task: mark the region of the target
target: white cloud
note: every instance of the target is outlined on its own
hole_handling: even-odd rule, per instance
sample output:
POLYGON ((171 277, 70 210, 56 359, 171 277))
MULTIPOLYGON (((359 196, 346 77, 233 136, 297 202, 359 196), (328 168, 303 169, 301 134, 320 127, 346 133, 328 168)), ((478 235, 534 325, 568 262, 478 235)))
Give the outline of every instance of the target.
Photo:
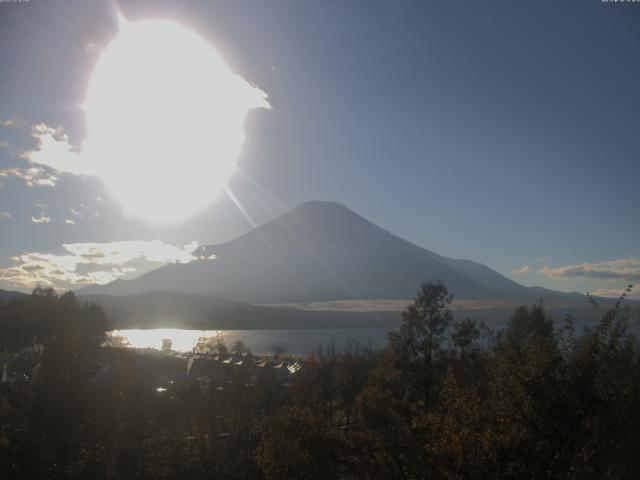
POLYGON ((7 212, 0 212, 0 220, 7 220, 12 218, 11 214, 7 212))
POLYGON ((31 216, 31 221, 32 223, 41 224, 53 223, 55 220, 50 217, 43 215, 37 217, 31 216))
POLYGON ((66 172, 79 175, 88 175, 93 174, 88 167, 89 163, 85 158, 81 158, 78 147, 71 145, 68 137, 61 128, 54 128, 42 123, 32 127, 32 136, 37 140, 37 149, 26 151, 22 155, 25 159, 32 162, 50 167, 59 172, 66 172))
POLYGON ((22 288, 32 288, 38 285, 51 286, 58 288, 72 288, 80 285, 99 284, 106 284, 116 279, 126 277, 136 273, 140 274, 164 264, 173 262, 186 263, 199 258, 194 254, 199 245, 195 242, 180 246, 171 245, 158 240, 154 241, 118 241, 103 243, 75 243, 62 245, 64 254, 57 254, 33 252, 12 257, 13 266, 0 267, 0 281, 11 287, 22 288))
POLYGON ((137 258, 143 258, 149 261, 162 263, 171 262, 187 263, 197 258, 193 254, 199 245, 195 241, 183 246, 174 246, 158 240, 146 241, 126 241, 103 243, 78 243, 62 245, 72 255, 82 258, 89 259, 94 263, 101 264, 123 264, 137 258))
POLYGON ((514 270, 512 273, 515 274, 526 274, 530 272, 531 270, 529 266, 527 265, 523 265, 523 266, 519 268, 514 270))
MULTIPOLYGON (((614 298, 619 298, 623 293, 625 289, 623 288, 614 289, 610 288, 601 288, 590 292, 590 294, 596 296, 614 298)), ((633 299, 640 299, 640 289, 636 288, 628 295, 628 298, 633 299)))
POLYGON ((0 178, 14 177, 23 181, 29 188, 40 187, 54 187, 59 179, 58 176, 50 172, 43 168, 38 167, 22 168, 13 167, 15 168, 0 169, 0 178))
POLYGON ((70 219, 64 219, 64 223, 70 225, 74 225, 77 223, 74 220, 70 219))
POLYGON ((586 279, 611 280, 640 281, 640 258, 629 257, 601 262, 580 264, 555 267, 550 267, 546 265, 539 270, 540 273, 552 278, 581 278, 586 279))

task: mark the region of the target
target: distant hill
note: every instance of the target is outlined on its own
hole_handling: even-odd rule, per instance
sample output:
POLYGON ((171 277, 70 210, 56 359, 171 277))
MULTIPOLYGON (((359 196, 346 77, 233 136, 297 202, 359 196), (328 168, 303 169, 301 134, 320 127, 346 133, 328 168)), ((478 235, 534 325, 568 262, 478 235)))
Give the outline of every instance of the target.
POLYGON ((205 295, 253 304, 274 304, 353 299, 408 299, 414 296, 421 281, 442 280, 457 299, 516 299, 526 302, 541 299, 570 299, 584 296, 526 287, 512 281, 485 265, 471 261, 445 257, 404 240, 375 225, 341 204, 333 202, 311 201, 300 205, 288 213, 263 225, 228 243, 201 247, 197 253, 204 258, 215 256, 214 260, 197 260, 187 264, 170 264, 128 281, 119 280, 103 286, 86 287, 77 293, 84 294, 128 295, 154 291, 172 291, 205 295))
POLYGON ((218 299, 202 295, 197 295, 174 292, 148 292, 141 294, 122 296, 92 295, 80 295, 79 300, 86 302, 92 302, 101 306, 116 329, 137 328, 161 328, 214 329, 255 329, 354 328, 396 327, 400 320, 398 312, 335 312, 313 311, 283 307, 258 306, 218 299))
MULTIPOLYGON (((101 306, 116 329, 139 328, 181 328, 207 330, 258 329, 262 330, 281 329, 397 328, 401 320, 400 312, 407 306, 408 300, 367 301, 357 300, 348 300, 277 306, 264 306, 224 300, 206 296, 173 292, 149 292, 140 294, 120 296, 96 295, 80 295, 79 299, 84 302, 92 302, 101 306)), ((474 318, 498 327, 502 325, 509 319, 520 302, 513 300, 492 302, 480 300, 467 301, 453 301, 452 312, 455 319, 474 318)), ((545 311, 560 323, 570 309, 576 316, 578 325, 596 321, 599 313, 584 300, 583 302, 557 302, 545 304, 545 311)), ((602 306, 608 306, 611 302, 604 302, 602 306)))
POLYGON ((9 291, 0 289, 0 304, 6 303, 7 302, 14 298, 15 298, 27 295, 26 294, 21 292, 13 291, 9 291))

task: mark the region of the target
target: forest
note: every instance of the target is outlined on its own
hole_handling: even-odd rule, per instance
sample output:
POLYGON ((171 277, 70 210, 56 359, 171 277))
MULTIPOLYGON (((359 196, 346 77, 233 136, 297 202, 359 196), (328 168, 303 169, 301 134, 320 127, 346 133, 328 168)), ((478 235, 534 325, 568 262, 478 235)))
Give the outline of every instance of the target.
POLYGON ((13 299, 0 307, 0 358, 0 478, 5 479, 198 479, 202 478, 251 479, 636 479, 640 470, 640 349, 629 327, 635 320, 625 302, 629 288, 611 308, 603 308, 592 298, 593 308, 599 310, 600 322, 579 331, 570 312, 564 319, 550 319, 541 303, 517 308, 504 328, 495 332, 474 319, 454 320, 449 307, 452 299, 443 283, 422 283, 414 300, 404 309, 400 328, 389 333, 388 347, 380 352, 355 343, 342 351, 326 346, 303 358, 256 358, 242 345, 226 345, 223 338, 201 344, 191 356, 174 355, 169 351, 144 351, 102 346, 110 322, 98 306, 82 304, 72 293, 57 295, 53 290, 37 289, 28 297, 13 299), (286 377, 263 365, 285 360, 300 362, 304 367, 286 377))

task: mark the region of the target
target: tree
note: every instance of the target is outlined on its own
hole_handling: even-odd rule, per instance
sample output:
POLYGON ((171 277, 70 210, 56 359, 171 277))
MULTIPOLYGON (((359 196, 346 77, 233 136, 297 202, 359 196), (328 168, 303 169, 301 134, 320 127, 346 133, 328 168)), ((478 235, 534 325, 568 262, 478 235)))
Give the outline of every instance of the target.
POLYGON ((82 335, 85 341, 93 345, 102 343, 104 339, 104 332, 110 329, 110 323, 101 309, 96 304, 80 304, 72 291, 58 296, 53 289, 35 288, 31 295, 14 299, 0 309, 0 348, 7 348, 11 350, 17 350, 33 345, 34 339, 41 343, 45 343, 59 336, 72 332, 82 335))
POLYGON ((499 346, 512 348, 517 350, 527 345, 531 342, 547 342, 553 339, 553 322, 551 318, 546 315, 542 302, 533 305, 530 309, 524 306, 518 307, 512 316, 506 328, 499 337, 499 346))
POLYGON ((81 305, 71 291, 59 296, 51 290, 35 289, 31 297, 24 299, 27 310, 31 310, 31 319, 35 324, 39 339, 44 343, 44 352, 39 365, 35 371, 29 413, 30 427, 36 442, 49 448, 34 448, 34 454, 39 455, 43 470, 42 475, 53 479, 54 473, 62 479, 73 463, 80 464, 86 463, 86 457, 92 454, 89 448, 84 448, 84 432, 91 429, 87 427, 96 420, 92 415, 91 400, 96 398, 96 375, 100 369, 99 359, 100 349, 108 322, 102 310, 94 305, 81 305))
POLYGON ((257 450, 258 463, 267 479, 311 479, 344 478, 341 473, 345 468, 345 455, 348 446, 343 434, 329 422, 320 416, 312 415, 302 409, 284 409, 267 418, 263 425, 263 436, 257 450))
POLYGON ((161 351, 165 353, 170 353, 172 350, 172 340, 169 338, 163 338, 162 341, 161 351))
POLYGON ((435 356, 441 351, 440 347, 444 339, 444 335, 453 318, 449 308, 452 298, 444 284, 440 282, 427 282, 422 284, 417 296, 402 314, 402 322, 399 331, 389 333, 390 348, 393 353, 395 366, 405 374, 405 380, 410 387, 410 394, 421 396, 424 407, 428 408, 431 402, 431 391, 434 380, 433 375, 433 364, 435 356))
POLYGON ((554 478, 546 472, 560 471, 559 463, 567 456, 557 454, 566 446, 566 435, 570 430, 573 413, 566 402, 563 357, 554 333, 552 319, 547 316, 541 303, 528 307, 521 306, 516 309, 505 329, 499 333, 494 358, 489 367, 488 401, 486 406, 496 420, 494 424, 496 448, 500 453, 500 463, 520 475, 539 477, 543 475, 554 478))
POLYGON ((237 355, 244 355, 251 356, 251 351, 249 347, 242 341, 240 340, 236 340, 231 347, 231 352, 237 355))
POLYGON ((229 355, 229 349, 224 334, 219 333, 214 336, 203 336, 198 338, 192 352, 198 354, 216 356, 221 359, 227 358, 229 355))
POLYGON ((478 326, 477 322, 472 319, 465 319, 454 324, 451 336, 452 343, 460 357, 461 358, 465 358, 470 354, 479 350, 481 347, 478 342, 481 337, 483 325, 478 326))

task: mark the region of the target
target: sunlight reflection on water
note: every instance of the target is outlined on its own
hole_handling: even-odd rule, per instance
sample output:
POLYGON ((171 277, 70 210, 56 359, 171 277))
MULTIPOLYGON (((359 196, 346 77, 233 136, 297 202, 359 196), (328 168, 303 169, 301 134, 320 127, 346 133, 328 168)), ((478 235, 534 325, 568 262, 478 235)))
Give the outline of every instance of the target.
POLYGON ((317 351, 319 347, 326 348, 332 346, 341 351, 348 345, 377 349, 384 348, 387 342, 387 329, 380 328, 370 329, 313 329, 281 330, 194 330, 161 328, 163 329, 138 329, 116 330, 107 333, 111 336, 112 341, 105 342, 109 345, 143 349, 148 348, 161 350, 165 339, 171 340, 171 350, 178 352, 190 352, 201 337, 211 338, 216 337, 222 337, 228 346, 232 346, 235 341, 242 341, 254 354, 263 355, 271 354, 277 351, 294 354, 307 354, 317 351))
POLYGON ((126 342, 125 346, 133 348, 142 348, 161 349, 163 345, 163 341, 167 339, 171 341, 171 349, 180 352, 187 352, 192 350, 200 337, 216 337, 220 332, 216 330, 208 330, 204 331, 200 330, 172 329, 129 329, 127 330, 115 330, 108 333, 112 338, 116 337, 120 337, 126 342))

